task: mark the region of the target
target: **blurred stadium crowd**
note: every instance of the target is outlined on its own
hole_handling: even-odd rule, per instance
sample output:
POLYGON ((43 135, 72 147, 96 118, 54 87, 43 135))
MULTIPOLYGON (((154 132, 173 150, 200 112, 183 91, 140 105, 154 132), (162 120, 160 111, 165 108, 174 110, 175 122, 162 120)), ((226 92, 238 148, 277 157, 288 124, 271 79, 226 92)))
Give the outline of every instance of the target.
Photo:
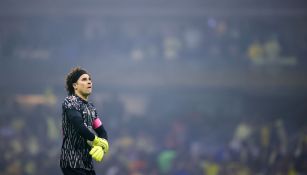
POLYGON ((202 19, 164 19, 160 21, 154 18, 149 21, 142 19, 106 19, 75 19, 72 17, 44 19, 37 17, 30 17, 25 19, 19 18, 2 22, 5 27, 1 28, 1 55, 5 61, 13 59, 22 60, 45 60, 45 61, 57 59, 65 62, 77 61, 80 59, 89 59, 93 60, 102 59, 115 59, 136 61, 161 62, 161 60, 173 60, 194 62, 215 65, 230 65, 228 64, 251 65, 298 66, 307 64, 304 58, 306 54, 306 26, 304 19, 280 18, 257 19, 249 18, 232 18, 210 17, 202 19))
MULTIPOLYGON (((295 106, 296 113, 283 114, 290 110, 281 110, 266 116, 267 110, 274 111, 272 104, 277 101, 264 96, 260 102, 266 107, 252 107, 258 104, 244 101, 244 108, 252 108, 245 112, 228 110, 227 106, 235 107, 226 99, 222 98, 218 102, 203 110, 192 110, 194 105, 189 99, 185 102, 176 95, 167 95, 167 97, 159 97, 153 98, 145 111, 132 114, 126 109, 125 104, 119 97, 113 95, 104 102, 99 104, 98 108, 104 109, 101 116, 110 135, 111 151, 105 158, 103 163, 96 166, 98 174, 115 175, 197 175, 254 175, 258 174, 283 175, 297 175, 306 173, 307 136, 305 110, 302 106, 295 106), (177 107, 178 103, 186 107, 183 109, 172 109, 172 105, 177 107)), ((0 163, 1 167, 0 174, 8 174, 12 175, 23 174, 60 174, 58 158, 61 142, 61 134, 59 105, 55 105, 55 96, 49 92, 44 95, 42 100, 22 98, 15 102, 8 99, 2 101, 0 138, 2 143, 0 148, 3 155, 0 163)), ((287 101, 278 108, 289 107, 297 103, 287 101)), ((230 101, 236 102, 236 98, 232 97, 230 101)))
POLYGON ((0 73, 8 75, 0 85, 0 143, 0 175, 49 175, 60 174, 59 161, 59 154, 61 143, 61 102, 65 98, 64 83, 64 76, 73 65, 81 65, 93 74, 94 92, 91 98, 101 116, 110 138, 110 152, 105 158, 103 163, 96 166, 97 174, 114 175, 307 175, 307 158, 306 83, 300 81, 306 79, 307 31, 306 16, 277 15, 251 16, 236 16, 210 15, 150 17, 127 16, 98 16, 58 15, 50 16, 28 15, 24 17, 16 15, 4 15, 0 16, 0 73), (131 72, 146 76, 137 76, 137 81, 130 81, 125 75, 131 72), (241 77, 254 78, 249 81, 240 81, 241 77), (241 76, 231 80, 228 74, 241 76), (248 76, 251 72, 261 76, 248 76), (211 73, 215 75, 211 80, 211 73))

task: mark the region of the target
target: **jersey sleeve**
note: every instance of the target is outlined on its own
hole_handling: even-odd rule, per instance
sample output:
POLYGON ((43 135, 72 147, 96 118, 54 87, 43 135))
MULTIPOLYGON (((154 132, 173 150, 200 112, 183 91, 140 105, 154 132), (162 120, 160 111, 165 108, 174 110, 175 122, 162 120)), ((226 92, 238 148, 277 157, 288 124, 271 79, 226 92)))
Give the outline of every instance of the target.
POLYGON ((93 126, 92 126, 95 131, 99 137, 106 139, 108 139, 108 136, 103 124, 101 117, 98 116, 96 109, 95 110, 95 116, 93 120, 93 126))
POLYGON ((93 141, 95 137, 95 135, 91 132, 88 129, 84 124, 82 118, 81 113, 73 109, 69 109, 67 112, 67 116, 70 121, 76 130, 77 130, 78 134, 87 140, 93 141))

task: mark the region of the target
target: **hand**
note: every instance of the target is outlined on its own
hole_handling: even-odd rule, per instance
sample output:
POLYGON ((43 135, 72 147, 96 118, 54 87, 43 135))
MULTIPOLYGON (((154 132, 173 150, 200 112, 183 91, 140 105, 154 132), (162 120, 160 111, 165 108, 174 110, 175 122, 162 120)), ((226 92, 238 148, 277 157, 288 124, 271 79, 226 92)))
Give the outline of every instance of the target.
POLYGON ((107 140, 99 137, 95 136, 95 138, 92 143, 93 146, 98 146, 102 147, 102 148, 104 152, 104 153, 108 153, 109 149, 109 145, 107 140))
POLYGON ((104 152, 102 148, 103 147, 97 146, 93 146, 90 152, 89 153, 92 157, 92 158, 98 162, 102 161, 104 156, 104 152))

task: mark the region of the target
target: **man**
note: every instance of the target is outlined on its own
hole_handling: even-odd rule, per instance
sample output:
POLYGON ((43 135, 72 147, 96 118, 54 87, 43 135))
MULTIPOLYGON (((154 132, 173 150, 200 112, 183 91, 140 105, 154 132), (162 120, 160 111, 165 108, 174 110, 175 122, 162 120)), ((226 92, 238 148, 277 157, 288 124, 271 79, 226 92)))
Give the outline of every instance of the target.
POLYGON ((92 158, 98 162, 102 161, 104 154, 108 153, 109 147, 107 139, 107 133, 99 118, 93 103, 88 102, 88 98, 92 92, 92 83, 91 76, 84 70, 79 67, 74 67, 66 78, 66 88, 68 95, 65 99, 62 105, 62 119, 63 141, 61 149, 60 164, 62 171, 64 175, 95 175, 92 158))

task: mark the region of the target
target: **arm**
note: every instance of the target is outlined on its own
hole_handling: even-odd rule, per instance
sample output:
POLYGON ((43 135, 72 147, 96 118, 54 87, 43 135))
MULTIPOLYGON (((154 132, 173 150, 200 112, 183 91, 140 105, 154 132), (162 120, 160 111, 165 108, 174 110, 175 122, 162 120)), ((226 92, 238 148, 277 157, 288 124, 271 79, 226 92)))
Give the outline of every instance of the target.
MULTIPOLYGON (((94 134, 85 126, 83 122, 81 113, 74 109, 69 109, 67 110, 66 110, 69 121, 71 121, 72 124, 75 129, 76 129, 80 136, 82 136, 84 139, 100 143, 100 139, 94 134)), ((96 146, 94 145, 89 153, 92 157, 94 159, 98 162, 102 161, 105 151, 104 151, 102 146, 96 146)), ((102 143, 104 143, 103 141, 102 143)))
POLYGON ((88 129, 84 124, 83 122, 81 113, 76 110, 72 109, 67 109, 66 112, 67 116, 69 120, 77 131, 81 137, 82 137, 87 140, 93 141, 95 139, 95 135, 91 132, 88 129))
POLYGON ((109 145, 107 139, 107 133, 103 126, 101 121, 97 115, 96 114, 96 118, 94 119, 92 124, 93 128, 99 137, 95 137, 94 142, 93 140, 93 145, 96 146, 101 146, 106 154, 107 152, 108 154, 109 149, 109 145))
POLYGON ((107 133, 100 119, 97 117, 97 118, 93 120, 93 127, 95 131, 100 138, 103 138, 107 140, 108 138, 107 133))

